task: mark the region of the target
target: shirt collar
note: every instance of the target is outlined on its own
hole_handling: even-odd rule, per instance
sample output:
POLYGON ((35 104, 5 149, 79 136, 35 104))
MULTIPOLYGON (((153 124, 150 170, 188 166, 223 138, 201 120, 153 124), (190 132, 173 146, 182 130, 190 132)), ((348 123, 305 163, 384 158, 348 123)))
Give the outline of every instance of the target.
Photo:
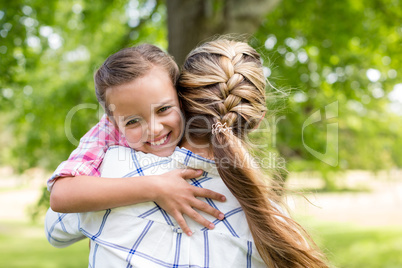
POLYGON ((219 175, 215 162, 215 161, 208 159, 198 155, 183 147, 182 148, 176 147, 174 152, 171 156, 172 159, 182 164, 187 167, 195 169, 200 169, 213 174, 219 175))

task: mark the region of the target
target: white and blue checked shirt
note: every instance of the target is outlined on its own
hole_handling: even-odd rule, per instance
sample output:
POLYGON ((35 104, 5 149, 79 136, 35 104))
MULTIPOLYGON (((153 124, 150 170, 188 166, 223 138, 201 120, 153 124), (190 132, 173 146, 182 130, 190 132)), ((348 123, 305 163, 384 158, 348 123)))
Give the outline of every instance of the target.
POLYGON ((169 215, 154 202, 149 202, 96 212, 64 214, 53 212, 50 208, 46 216, 45 229, 48 240, 54 247, 65 247, 86 237, 90 238, 91 243, 89 259, 89 267, 93 268, 106 267, 206 267, 266 267, 255 246, 243 211, 237 200, 229 191, 219 176, 214 162, 199 156, 186 149, 177 147, 174 153, 168 157, 160 157, 135 151, 129 148, 116 146, 110 148, 106 155, 101 168, 102 177, 126 177, 162 174, 174 169, 187 167, 204 170, 202 176, 187 181, 195 186, 210 189, 225 195, 227 199, 224 203, 208 199, 201 199, 225 214, 225 219, 220 221, 207 214, 200 213, 215 224, 215 229, 209 230, 186 216, 186 220, 194 235, 190 237, 184 234, 174 219, 169 215))

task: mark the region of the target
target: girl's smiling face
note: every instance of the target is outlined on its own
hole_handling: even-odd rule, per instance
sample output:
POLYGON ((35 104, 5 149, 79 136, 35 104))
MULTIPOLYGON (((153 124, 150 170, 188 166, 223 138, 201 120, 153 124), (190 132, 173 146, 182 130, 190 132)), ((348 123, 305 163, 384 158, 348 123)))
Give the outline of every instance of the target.
POLYGON ((113 87, 107 90, 106 95, 107 104, 112 111, 114 120, 120 131, 125 137, 130 147, 136 150, 146 153, 151 153, 162 157, 171 155, 181 138, 184 127, 184 119, 180 109, 177 93, 167 72, 159 67, 154 67, 147 74, 128 83, 113 87))

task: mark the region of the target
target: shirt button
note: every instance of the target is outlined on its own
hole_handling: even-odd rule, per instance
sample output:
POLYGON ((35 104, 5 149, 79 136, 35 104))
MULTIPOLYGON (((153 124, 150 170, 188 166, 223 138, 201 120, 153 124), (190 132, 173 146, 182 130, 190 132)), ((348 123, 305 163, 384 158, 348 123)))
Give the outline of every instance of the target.
POLYGON ((179 227, 173 226, 171 227, 173 232, 178 233, 183 233, 182 229, 179 227))

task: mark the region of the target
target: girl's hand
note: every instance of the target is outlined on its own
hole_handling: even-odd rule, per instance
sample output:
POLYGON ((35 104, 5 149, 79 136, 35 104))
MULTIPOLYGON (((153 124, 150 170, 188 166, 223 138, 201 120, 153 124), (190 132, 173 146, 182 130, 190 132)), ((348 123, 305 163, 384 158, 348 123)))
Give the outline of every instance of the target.
POLYGON ((190 184, 184 180, 198 177, 202 174, 202 170, 186 169, 177 169, 155 177, 156 188, 154 201, 175 219, 183 231, 190 236, 192 233, 183 216, 184 213, 195 221, 212 230, 215 227, 213 223, 209 221, 199 214, 195 209, 205 212, 220 220, 224 218, 223 213, 195 197, 201 197, 213 199, 219 201, 225 201, 226 199, 224 195, 214 192, 214 191, 190 185, 190 184))

